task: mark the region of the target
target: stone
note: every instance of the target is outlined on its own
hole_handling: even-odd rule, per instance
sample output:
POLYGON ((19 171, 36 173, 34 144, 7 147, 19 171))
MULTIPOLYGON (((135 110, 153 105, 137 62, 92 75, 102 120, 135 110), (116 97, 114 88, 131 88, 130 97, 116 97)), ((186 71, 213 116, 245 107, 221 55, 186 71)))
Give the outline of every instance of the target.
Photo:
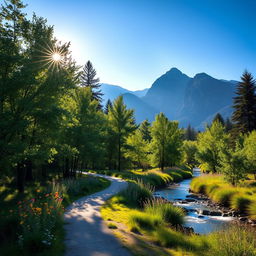
POLYGON ((212 216, 222 216, 222 212, 218 211, 211 211, 210 214, 212 216))
POLYGON ((248 218, 244 217, 240 217, 239 220, 240 221, 244 222, 248 221, 248 218))

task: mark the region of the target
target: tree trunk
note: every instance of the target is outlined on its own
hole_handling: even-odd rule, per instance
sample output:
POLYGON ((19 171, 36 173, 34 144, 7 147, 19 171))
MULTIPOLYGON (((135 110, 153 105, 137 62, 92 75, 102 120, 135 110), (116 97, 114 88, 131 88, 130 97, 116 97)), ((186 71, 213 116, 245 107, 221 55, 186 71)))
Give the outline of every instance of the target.
POLYGON ((25 183, 25 179, 26 171, 23 164, 19 163, 18 163, 16 168, 17 174, 17 186, 19 193, 24 193, 25 183))
POLYGON ((28 160, 26 162, 26 181, 33 181, 33 177, 32 166, 32 161, 28 160))

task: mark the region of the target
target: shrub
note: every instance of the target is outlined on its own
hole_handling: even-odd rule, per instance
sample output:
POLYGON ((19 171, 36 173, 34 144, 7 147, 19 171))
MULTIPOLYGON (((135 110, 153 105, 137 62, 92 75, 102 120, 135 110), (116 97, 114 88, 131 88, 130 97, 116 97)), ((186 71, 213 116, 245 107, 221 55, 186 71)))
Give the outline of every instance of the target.
POLYGON ((143 181, 139 180, 137 180, 136 184, 135 182, 129 183, 127 188, 124 190, 120 192, 120 196, 129 204, 135 206, 139 206, 139 207, 143 206, 144 202, 148 199, 152 198, 152 194, 154 190, 154 189, 151 185, 143 183, 143 181))
POLYGON ((252 198, 244 194, 239 194, 241 193, 234 195, 231 200, 231 208, 232 208, 239 211, 243 213, 246 213, 248 210, 248 208, 252 202, 252 198))
POLYGON ((256 235, 255 230, 249 229, 236 225, 224 230, 220 231, 210 235, 208 241, 210 242, 211 248, 206 255, 213 256, 256 256, 256 235))
POLYGON ((255 220, 256 220, 256 199, 249 207, 248 212, 249 210, 250 218, 251 218, 255 220))
POLYGON ((166 222, 172 225, 182 225, 184 222, 184 218, 185 214, 182 208, 174 206, 170 203, 166 203, 164 200, 160 199, 154 199, 152 200, 148 200, 145 204, 145 212, 150 214, 154 216, 158 216, 166 222))
POLYGON ((230 206, 232 196, 237 193, 238 193, 237 189, 230 187, 222 187, 214 191, 214 193, 212 195, 212 199, 216 202, 224 205, 225 206, 230 206))
POLYGON ((143 212, 135 211, 129 215, 129 219, 128 224, 130 228, 131 231, 136 232, 137 232, 141 229, 148 230, 152 230, 156 228, 158 226, 163 223, 163 221, 158 215, 154 216, 154 215, 143 212))

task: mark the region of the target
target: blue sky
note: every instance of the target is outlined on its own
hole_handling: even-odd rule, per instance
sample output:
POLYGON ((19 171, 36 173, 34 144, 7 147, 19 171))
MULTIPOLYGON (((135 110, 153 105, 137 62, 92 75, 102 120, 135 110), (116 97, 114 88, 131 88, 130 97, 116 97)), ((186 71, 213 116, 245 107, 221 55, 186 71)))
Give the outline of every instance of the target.
POLYGON ((92 61, 102 82, 119 85, 132 90, 141 89, 151 86, 155 79, 167 71, 172 67, 176 67, 189 76, 193 76, 197 73, 205 72, 217 78, 228 79, 238 79, 245 68, 256 76, 256 0, 250 0, 108 0, 27 0, 23 2, 28 4, 27 11, 30 15, 33 11, 38 15, 47 18, 49 24, 54 25, 57 38, 66 41, 71 41, 73 56, 79 64, 84 64, 88 59, 92 61))

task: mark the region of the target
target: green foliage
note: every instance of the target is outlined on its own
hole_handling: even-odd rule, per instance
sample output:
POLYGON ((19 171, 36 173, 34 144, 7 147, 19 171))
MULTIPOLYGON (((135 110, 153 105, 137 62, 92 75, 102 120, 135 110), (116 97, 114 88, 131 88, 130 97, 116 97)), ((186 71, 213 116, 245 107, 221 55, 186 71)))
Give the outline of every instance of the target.
POLYGON ((152 194, 154 190, 153 186, 149 184, 144 184, 141 180, 137 180, 137 182, 135 182, 129 183, 127 188, 121 192, 120 193, 120 194, 124 201, 133 206, 137 206, 141 207, 144 203, 147 200, 151 198, 152 198, 152 194))
POLYGON ((256 237, 255 230, 248 229, 248 227, 244 227, 237 225, 233 226, 229 228, 215 233, 209 236, 208 240, 210 245, 210 250, 204 255, 215 256, 242 256, 240 255, 247 256, 256 256, 256 237))
POLYGON ((224 128, 220 122, 216 121, 209 127, 207 127, 205 132, 199 134, 198 137, 198 142, 197 146, 198 150, 196 156, 196 158, 200 164, 201 169, 204 171, 216 173, 218 171, 220 171, 221 165, 220 161, 221 153, 223 149, 228 143, 229 135, 226 134, 224 128))
POLYGON ((124 97, 120 96, 114 101, 113 105, 108 114, 109 125, 110 127, 110 132, 109 130, 110 135, 109 146, 116 150, 117 152, 117 160, 116 158, 117 165, 119 172, 121 169, 121 163, 123 150, 126 142, 126 138, 136 129, 134 117, 134 111, 126 108, 126 106, 123 101, 123 98, 124 97))
POLYGON ((163 221, 159 215, 154 215, 143 212, 135 211, 136 212, 132 212, 129 217, 129 224, 130 230, 134 232, 138 232, 141 229, 152 230, 163 223, 163 221))
POLYGON ((182 162, 186 165, 187 165, 191 168, 195 167, 197 163, 196 159, 197 145, 196 141, 192 141, 186 140, 188 141, 183 141, 182 152, 182 162))
POLYGON ((247 169, 249 172, 254 174, 254 178, 256 179, 256 131, 252 131, 250 134, 245 137, 244 146, 244 155, 245 155, 248 166, 248 169, 247 169))
POLYGON ((179 162, 181 158, 181 151, 180 151, 182 144, 182 132, 178 127, 178 123, 173 121, 169 121, 167 117, 162 113, 157 115, 155 120, 152 125, 151 132, 152 139, 151 144, 152 158, 152 162, 153 166, 159 166, 163 170, 167 166, 171 165, 172 166, 179 162))
POLYGON ((249 214, 253 216, 255 212, 253 213, 254 206, 256 201, 256 191, 253 186, 248 186, 246 182, 243 187, 241 183, 240 186, 233 186, 229 184, 223 176, 219 175, 204 175, 193 179, 190 187, 192 191, 199 193, 203 193, 216 202, 232 208, 240 212, 249 214))
POLYGON ((256 104, 255 85, 255 81, 251 73, 245 71, 242 76, 241 79, 242 81, 238 84, 236 92, 237 96, 234 99, 234 106, 233 104, 234 111, 232 116, 232 120, 235 124, 235 127, 238 133, 239 132, 245 133, 253 131, 256 127, 256 104))
POLYGON ((145 212, 152 215, 153 216, 159 216, 159 218, 165 221, 165 222, 175 226, 184 224, 184 218, 185 214, 183 210, 181 208, 174 206, 170 203, 167 203, 161 199, 152 199, 154 200, 149 200, 145 203, 144 208, 145 208, 145 212))
POLYGON ((148 159, 149 145, 147 141, 143 139, 143 135, 141 131, 138 128, 135 132, 128 137, 126 142, 127 146, 127 148, 125 154, 124 154, 126 158, 130 159, 135 165, 137 167, 139 167, 143 169, 147 168, 149 160, 148 159))
POLYGON ((150 130, 151 126, 147 119, 145 120, 140 124, 139 128, 142 134, 144 140, 148 142, 150 142, 152 139, 150 130))

